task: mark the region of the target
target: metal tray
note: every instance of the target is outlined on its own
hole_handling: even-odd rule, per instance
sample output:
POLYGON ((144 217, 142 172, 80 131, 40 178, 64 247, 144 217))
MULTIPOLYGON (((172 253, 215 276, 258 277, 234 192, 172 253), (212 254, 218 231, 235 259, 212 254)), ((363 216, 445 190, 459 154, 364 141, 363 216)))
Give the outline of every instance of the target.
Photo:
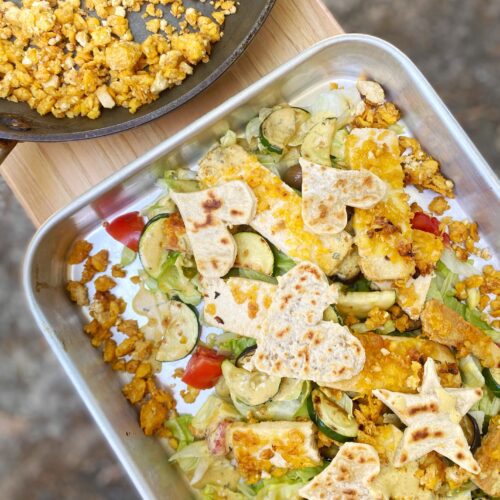
MULTIPOLYGON (((478 221, 483 241, 496 255, 500 247, 500 218, 491 213, 498 205, 500 188, 496 176, 423 76, 407 57, 385 41, 365 35, 342 35, 322 41, 291 60, 116 173, 57 213, 37 232, 28 249, 24 264, 24 286, 29 305, 41 330, 143 498, 186 498, 190 496, 189 488, 170 464, 162 444, 157 440, 143 436, 138 424, 136 411, 125 401, 120 391, 122 374, 115 373, 103 363, 100 355, 81 332, 85 314, 68 301, 64 288, 67 278, 79 270, 68 270, 65 259, 73 242, 82 237, 94 242, 96 248, 110 248, 111 259, 118 260, 121 246, 113 243, 102 229, 101 222, 127 211, 143 208, 160 194, 155 182, 165 168, 180 165, 193 167, 207 150, 228 128, 238 130, 265 105, 271 105, 285 100, 300 105, 306 104, 331 81, 352 82, 362 73, 381 83, 403 112, 405 125, 421 142, 430 153, 441 161, 444 173, 456 182, 458 203, 453 201, 452 211, 455 216, 478 221)), ((130 302, 132 291, 124 279, 115 293, 130 302)), ((161 376, 162 382, 171 383, 174 365, 165 364, 161 376)), ((425 193, 418 201, 426 203, 425 193)))

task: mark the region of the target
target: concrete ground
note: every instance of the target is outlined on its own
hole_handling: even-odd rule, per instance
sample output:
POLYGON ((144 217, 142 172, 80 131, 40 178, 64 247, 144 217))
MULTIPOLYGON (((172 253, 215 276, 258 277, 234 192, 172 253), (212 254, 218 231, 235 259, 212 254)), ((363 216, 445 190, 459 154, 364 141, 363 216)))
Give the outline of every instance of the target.
MULTIPOLYGON (((19 268, 25 248, 33 232, 33 228, 4 182, 0 178, 0 230, 3 246, 0 262, 0 392, 0 496, 1 500, 90 499, 133 499, 137 496, 55 359, 38 332, 25 305, 19 282, 19 268)), ((492 166, 500 166, 500 66, 498 62, 500 55, 500 3, 487 0, 421 0, 415 3, 395 0, 325 0, 347 32, 364 32, 380 36, 394 43, 414 60, 431 82, 492 166)))

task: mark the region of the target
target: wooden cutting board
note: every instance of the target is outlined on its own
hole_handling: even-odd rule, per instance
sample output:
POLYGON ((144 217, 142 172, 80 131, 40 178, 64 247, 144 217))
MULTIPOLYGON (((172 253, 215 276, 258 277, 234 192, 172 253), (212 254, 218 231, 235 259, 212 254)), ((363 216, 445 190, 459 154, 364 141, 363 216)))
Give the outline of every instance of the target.
POLYGON ((98 139, 61 143, 25 143, 17 145, 0 167, 0 172, 35 225, 39 226, 56 211, 116 171, 202 115, 314 43, 330 36, 342 33, 342 29, 321 0, 278 0, 269 17, 246 51, 230 69, 210 87, 195 98, 169 114, 155 121, 126 132, 98 139))

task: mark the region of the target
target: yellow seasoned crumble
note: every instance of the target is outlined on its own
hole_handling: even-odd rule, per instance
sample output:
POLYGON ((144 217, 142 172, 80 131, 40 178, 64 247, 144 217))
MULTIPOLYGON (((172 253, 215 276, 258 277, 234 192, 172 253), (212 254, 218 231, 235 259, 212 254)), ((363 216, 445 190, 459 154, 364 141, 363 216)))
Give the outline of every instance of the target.
POLYGON ((52 113, 56 118, 84 116, 94 119, 99 117, 103 108, 125 107, 133 114, 142 106, 156 100, 162 91, 182 83, 198 63, 209 61, 212 45, 220 40, 223 34, 221 29, 225 16, 236 12, 235 1, 216 2, 210 18, 193 8, 185 9, 182 0, 85 0, 23 0, 21 7, 10 1, 0 2, 0 97, 15 102, 25 102, 42 115, 52 113), (145 3, 146 30, 153 33, 141 43, 134 40, 127 17, 128 12, 138 12, 145 3), (169 5, 171 14, 180 21, 177 29, 163 18, 164 12, 160 6, 169 5))

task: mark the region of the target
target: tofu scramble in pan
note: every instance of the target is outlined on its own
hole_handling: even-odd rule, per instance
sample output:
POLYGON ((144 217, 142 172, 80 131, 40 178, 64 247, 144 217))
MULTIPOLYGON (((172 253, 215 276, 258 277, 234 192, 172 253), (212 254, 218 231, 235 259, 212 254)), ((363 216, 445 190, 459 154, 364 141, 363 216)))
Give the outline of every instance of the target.
POLYGON ((120 263, 110 264, 108 249, 96 249, 83 239, 74 244, 68 263, 77 267, 81 279, 68 282, 70 299, 87 310, 92 320, 83 329, 112 369, 127 374, 123 395, 138 408, 140 425, 146 435, 159 437, 174 452, 170 458, 184 473, 201 499, 313 499, 492 498, 500 496, 500 415, 500 272, 484 262, 491 256, 480 244, 477 224, 445 215, 454 202, 454 185, 416 139, 405 136, 398 107, 387 100, 379 83, 361 80, 346 89, 334 83, 306 109, 284 104, 262 109, 241 134, 229 130, 201 160, 195 172, 180 168, 167 170, 159 181, 165 193, 152 205, 104 224, 108 234, 124 245, 120 263), (159 383, 158 373, 167 367, 185 388, 179 394, 188 406, 203 397, 195 412, 179 414, 172 388, 159 383), (113 294, 113 288, 126 279, 135 290, 131 305, 113 294), (423 191, 434 193, 427 208, 420 205, 423 191), (140 271, 129 276, 134 259, 140 271), (130 308, 141 320, 129 319, 130 308))
POLYGON ((0 4, 0 97, 15 102, 25 102, 42 115, 52 113, 56 118, 83 116, 94 119, 99 117, 103 108, 108 109, 118 106, 126 108, 133 114, 140 107, 157 99, 162 91, 180 84, 193 72, 196 65, 209 61, 212 45, 221 40, 225 17, 236 12, 236 2, 232 0, 219 0, 212 2, 213 8, 210 16, 204 15, 194 7, 185 7, 182 0, 73 0, 24 0, 20 7, 13 2, 3 0, 0 4), (141 43, 135 40, 129 26, 128 14, 138 12, 143 8, 147 35, 141 43), (166 7, 177 25, 163 18, 166 7))

